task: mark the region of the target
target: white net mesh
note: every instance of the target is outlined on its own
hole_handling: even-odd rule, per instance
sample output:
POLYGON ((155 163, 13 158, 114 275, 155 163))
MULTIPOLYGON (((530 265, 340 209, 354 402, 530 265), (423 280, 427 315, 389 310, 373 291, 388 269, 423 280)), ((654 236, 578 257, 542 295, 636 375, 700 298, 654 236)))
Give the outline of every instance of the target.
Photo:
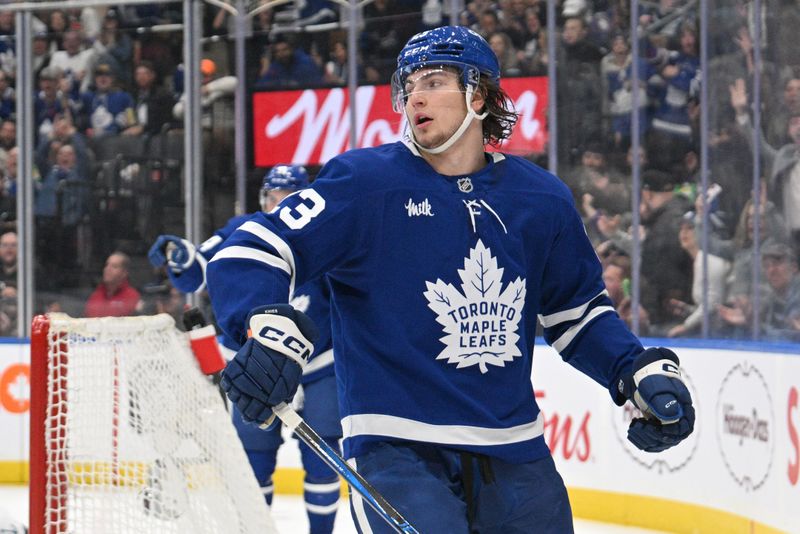
POLYGON ((185 337, 167 314, 149 317, 78 319, 56 314, 50 316, 48 398, 45 421, 46 477, 46 508, 44 532, 108 533, 268 533, 276 532, 267 507, 218 391, 201 372, 185 337))

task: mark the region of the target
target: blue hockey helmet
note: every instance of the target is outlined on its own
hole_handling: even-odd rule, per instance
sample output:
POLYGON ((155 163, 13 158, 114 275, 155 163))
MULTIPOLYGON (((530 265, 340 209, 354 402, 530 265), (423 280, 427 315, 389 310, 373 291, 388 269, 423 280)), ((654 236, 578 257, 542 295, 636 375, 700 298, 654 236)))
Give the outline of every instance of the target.
POLYGON ((495 84, 499 84, 500 76, 500 66, 497 57, 485 39, 469 28, 458 26, 445 26, 418 33, 409 40, 399 54, 397 60, 397 69, 392 77, 393 101, 402 94, 407 76, 421 68, 429 66, 454 66, 461 74, 461 80, 464 86, 477 87, 480 76, 484 76, 495 84))
POLYGON ((296 191, 308 187, 309 183, 309 177, 305 168, 300 165, 275 165, 264 177, 262 183, 261 190, 283 189, 296 191))

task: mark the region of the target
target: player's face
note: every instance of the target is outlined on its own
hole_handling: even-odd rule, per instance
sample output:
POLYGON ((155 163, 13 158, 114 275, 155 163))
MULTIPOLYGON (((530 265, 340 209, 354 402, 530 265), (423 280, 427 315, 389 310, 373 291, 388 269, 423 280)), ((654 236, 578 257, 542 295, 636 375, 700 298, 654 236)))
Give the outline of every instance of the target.
POLYGON ((405 105, 406 115, 417 142, 425 148, 435 148, 450 138, 464 120, 466 109, 464 94, 459 82, 458 74, 452 71, 439 68, 431 68, 418 70, 406 79, 404 92, 407 97, 405 105))
POLYGON ((260 200, 262 209, 265 212, 270 212, 286 197, 294 191, 286 189, 273 189, 262 191, 260 200))

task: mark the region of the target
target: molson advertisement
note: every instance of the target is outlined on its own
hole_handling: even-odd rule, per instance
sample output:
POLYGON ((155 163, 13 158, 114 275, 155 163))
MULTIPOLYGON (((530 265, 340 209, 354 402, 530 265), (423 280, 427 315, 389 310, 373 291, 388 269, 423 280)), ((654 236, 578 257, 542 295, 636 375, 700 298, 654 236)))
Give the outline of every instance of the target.
MULTIPOLYGON (((252 96, 253 114, 254 164, 259 167, 268 167, 279 163, 322 164, 348 149, 350 136, 350 117, 348 92, 345 88, 258 92, 252 96)), ((525 155, 544 152, 547 138, 545 115, 547 108, 547 77, 542 77, 504 79, 501 85, 514 103, 514 108, 520 116, 512 136, 499 147, 502 152, 525 155)), ((401 140, 407 122, 403 115, 395 113, 392 109, 389 85, 359 87, 356 92, 357 148, 370 147, 401 140)))

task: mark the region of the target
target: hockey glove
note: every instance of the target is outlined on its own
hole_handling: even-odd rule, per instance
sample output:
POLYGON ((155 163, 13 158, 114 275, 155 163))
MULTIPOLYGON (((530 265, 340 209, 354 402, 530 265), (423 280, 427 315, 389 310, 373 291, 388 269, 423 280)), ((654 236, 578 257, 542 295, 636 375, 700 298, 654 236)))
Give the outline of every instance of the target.
POLYGON ((674 352, 666 348, 649 348, 640 354, 634 361, 631 375, 620 379, 618 386, 619 392, 634 403, 645 417, 632 419, 628 432, 628 439, 638 448, 647 452, 659 452, 678 444, 694 430, 695 414, 690 393, 681 377, 678 357, 674 352))
POLYGON ((177 236, 165 234, 159 236, 151 247, 148 253, 148 258, 151 264, 155 267, 160 267, 166 265, 174 274, 179 274, 192 265, 195 260, 196 254, 196 249, 194 245, 188 241, 177 236))
POLYGON ((318 337, 317 328, 309 317, 288 304, 279 304, 258 307, 251 311, 247 320, 250 337, 224 369, 220 385, 232 402, 236 405, 245 421, 260 423, 269 420, 272 414, 272 407, 291 400, 298 388, 305 363, 313 351, 313 343, 318 337))

